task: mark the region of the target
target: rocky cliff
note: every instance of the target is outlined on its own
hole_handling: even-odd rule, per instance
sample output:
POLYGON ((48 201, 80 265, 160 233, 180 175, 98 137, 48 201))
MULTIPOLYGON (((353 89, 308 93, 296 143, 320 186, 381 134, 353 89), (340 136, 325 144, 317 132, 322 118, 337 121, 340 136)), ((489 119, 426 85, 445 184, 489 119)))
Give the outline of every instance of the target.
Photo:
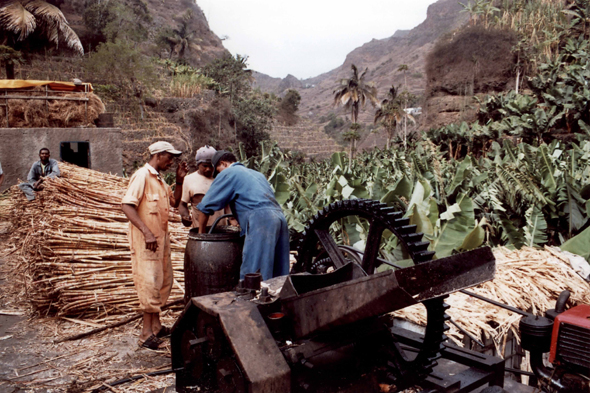
MULTIPOLYGON (((152 19, 149 28, 149 33, 143 44, 146 48, 153 44, 160 30, 167 28, 178 28, 180 18, 190 10, 192 14, 188 27, 190 31, 194 31, 199 40, 200 51, 191 52, 187 56, 190 63, 195 66, 201 66, 229 52, 224 48, 221 39, 211 31, 204 13, 194 0, 143 0, 152 19)), ((78 33, 84 44, 84 38, 87 34, 86 28, 83 17, 88 2, 83 0, 73 0, 69 1, 57 0, 62 11, 72 27, 78 33)), ((131 4, 135 0, 123 0, 131 4)))

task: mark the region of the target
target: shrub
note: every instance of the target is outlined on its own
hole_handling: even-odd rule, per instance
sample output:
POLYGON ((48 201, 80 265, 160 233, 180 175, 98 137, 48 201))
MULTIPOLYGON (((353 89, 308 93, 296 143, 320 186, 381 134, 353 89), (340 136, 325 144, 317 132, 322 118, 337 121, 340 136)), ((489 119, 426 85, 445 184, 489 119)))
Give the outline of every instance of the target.
POLYGON ((440 40, 426 58, 427 89, 431 95, 441 92, 456 95, 472 95, 476 93, 504 90, 513 73, 515 62, 515 57, 511 50, 518 40, 514 31, 494 29, 486 29, 480 26, 471 26, 457 33, 440 40))

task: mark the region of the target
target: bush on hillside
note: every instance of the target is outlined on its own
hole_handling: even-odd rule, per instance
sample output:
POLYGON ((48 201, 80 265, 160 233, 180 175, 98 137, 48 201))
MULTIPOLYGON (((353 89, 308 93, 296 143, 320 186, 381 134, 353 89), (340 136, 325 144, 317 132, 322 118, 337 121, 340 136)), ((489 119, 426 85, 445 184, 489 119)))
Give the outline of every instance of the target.
POLYGON ((511 50, 517 42, 516 34, 512 31, 495 29, 478 26, 471 26, 439 40, 426 59, 427 86, 428 93, 433 96, 440 94, 461 95, 471 95, 488 92, 503 91, 512 80, 514 72, 515 57, 511 50))
POLYGON ((92 53, 86 62, 86 69, 88 73, 86 79, 94 83, 117 86, 123 97, 142 96, 144 89, 153 86, 157 78, 154 68, 152 63, 133 46, 133 43, 126 41, 118 40, 115 42, 107 42, 99 45, 96 52, 92 53))

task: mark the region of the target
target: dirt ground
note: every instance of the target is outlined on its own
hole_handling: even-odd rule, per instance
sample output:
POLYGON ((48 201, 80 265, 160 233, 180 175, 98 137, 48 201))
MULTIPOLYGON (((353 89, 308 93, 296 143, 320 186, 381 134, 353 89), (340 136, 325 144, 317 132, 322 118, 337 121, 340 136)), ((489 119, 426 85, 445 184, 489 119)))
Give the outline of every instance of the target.
MULTIPOLYGON (((142 349, 137 345, 140 319, 121 327, 99 333, 84 339, 59 343, 54 342, 68 336, 91 330, 102 325, 83 321, 36 315, 24 298, 24 288, 19 284, 18 273, 14 271, 11 255, 7 255, 6 234, 9 229, 0 222, 0 392, 7 393, 28 392, 51 393, 55 392, 78 393, 97 391, 112 392, 164 392, 166 387, 174 384, 174 374, 151 377, 145 376, 135 381, 110 388, 103 384, 138 375, 144 375, 154 371, 171 369, 170 351, 168 347, 161 351, 142 349)), ((176 311, 165 311, 162 316, 164 325, 171 326, 178 315, 176 311)))

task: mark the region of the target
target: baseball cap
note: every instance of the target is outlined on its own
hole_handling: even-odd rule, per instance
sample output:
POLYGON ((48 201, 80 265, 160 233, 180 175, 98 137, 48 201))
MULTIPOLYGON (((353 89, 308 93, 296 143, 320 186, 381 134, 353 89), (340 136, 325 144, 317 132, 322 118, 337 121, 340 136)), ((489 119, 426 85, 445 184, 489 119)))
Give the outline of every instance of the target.
POLYGON ((196 162, 197 165, 201 163, 210 163, 212 162, 212 158, 216 152, 216 149, 207 145, 205 145, 197 150, 195 158, 196 162))
POLYGON ((211 161, 214 168, 215 170, 220 159, 224 154, 229 153, 231 153, 225 150, 219 150, 221 151, 217 151, 213 156, 211 161))
POLYGON ((163 141, 159 141, 154 143, 149 146, 149 151, 151 155, 164 152, 168 152, 176 156, 178 156, 182 154, 182 152, 174 149, 173 145, 171 143, 163 141))

